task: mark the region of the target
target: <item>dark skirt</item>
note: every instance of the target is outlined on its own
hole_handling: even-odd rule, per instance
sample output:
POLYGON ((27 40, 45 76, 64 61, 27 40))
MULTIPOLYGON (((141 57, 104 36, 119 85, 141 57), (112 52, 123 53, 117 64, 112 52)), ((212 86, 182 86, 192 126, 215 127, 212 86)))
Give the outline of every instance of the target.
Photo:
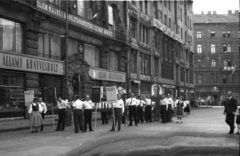
POLYGON ((189 105, 188 105, 184 108, 184 112, 188 112, 189 114, 190 110, 189 105))
POLYGON ((240 115, 237 115, 236 122, 238 124, 240 124, 240 115))

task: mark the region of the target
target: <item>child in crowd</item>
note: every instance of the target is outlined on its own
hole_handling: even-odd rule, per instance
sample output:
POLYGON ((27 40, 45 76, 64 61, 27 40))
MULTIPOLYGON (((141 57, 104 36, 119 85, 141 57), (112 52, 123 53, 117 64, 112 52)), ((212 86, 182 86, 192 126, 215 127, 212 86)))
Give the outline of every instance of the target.
POLYGON ((236 121, 237 127, 237 131, 236 135, 239 135, 240 127, 240 108, 238 108, 236 112, 236 121))
POLYGON ((180 97, 176 104, 176 111, 177 119, 177 123, 180 122, 182 123, 182 119, 184 114, 183 110, 184 108, 184 104, 183 97, 180 97))

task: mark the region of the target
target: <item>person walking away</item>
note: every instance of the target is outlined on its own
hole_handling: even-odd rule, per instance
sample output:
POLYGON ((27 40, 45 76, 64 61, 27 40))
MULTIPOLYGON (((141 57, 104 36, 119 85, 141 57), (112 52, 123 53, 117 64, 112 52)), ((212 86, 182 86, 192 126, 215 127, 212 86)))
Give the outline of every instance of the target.
POLYGON ((66 108, 66 126, 71 126, 72 124, 72 111, 71 106, 72 108, 72 103, 68 103, 67 99, 66 101, 68 104, 66 108))
POLYGON ((183 109, 184 111, 184 103, 182 95, 179 99, 180 100, 175 101, 177 102, 176 105, 176 111, 177 119, 177 123, 181 122, 182 124, 182 120, 184 113, 183 109))
POLYGON ((74 113, 75 117, 73 118, 75 118, 74 123, 75 130, 74 131, 75 133, 79 133, 79 128, 83 133, 85 132, 84 129, 85 129, 84 127, 83 114, 84 102, 79 99, 79 95, 75 95, 75 101, 73 103, 73 105, 72 105, 75 112, 74 113))
POLYGON ((228 91, 228 97, 225 101, 224 106, 225 104, 225 108, 223 113, 224 115, 226 114, 225 122, 229 125, 230 129, 229 134, 233 134, 234 132, 234 127, 235 129, 234 124, 235 115, 237 108, 237 101, 236 99, 232 97, 232 91, 228 91))
POLYGON ((30 114, 30 125, 31 133, 38 133, 40 129, 40 126, 43 125, 43 120, 41 115, 40 112, 42 112, 42 108, 40 104, 38 102, 38 98, 34 98, 33 101, 34 102, 30 105, 28 113, 30 114), (32 130, 35 129, 35 131, 32 130))
POLYGON ((174 107, 172 97, 171 99, 170 94, 167 94, 166 102, 168 106, 167 113, 167 122, 172 122, 172 110, 174 107))
POLYGON ((146 116, 146 120, 147 124, 148 122, 152 122, 152 104, 155 103, 151 101, 153 100, 151 100, 149 95, 147 95, 145 100, 146 102, 145 112, 146 116))
POLYGON ((237 127, 237 131, 236 135, 239 135, 240 127, 240 108, 238 108, 236 112, 236 121, 237 127))
POLYGON ((115 128, 118 122, 118 131, 122 130, 121 129, 122 117, 123 112, 124 114, 124 103, 122 99, 121 100, 121 96, 119 93, 117 96, 118 99, 117 102, 116 102, 112 104, 113 110, 115 112, 113 112, 115 119, 115 120, 112 125, 112 127, 110 131, 115 131, 115 128))
POLYGON ((66 114, 67 102, 66 102, 59 97, 57 102, 58 112, 58 123, 56 131, 64 131, 65 127, 66 114))
POLYGON ((87 124, 89 127, 89 131, 93 131, 92 126, 92 110, 94 107, 94 105, 90 99, 90 96, 88 95, 86 95, 86 100, 84 102, 84 108, 85 106, 84 115, 84 123, 85 131, 87 131, 87 124))
POLYGON ((188 117, 186 116, 190 115, 190 107, 189 100, 186 99, 184 102, 185 103, 184 112, 185 116, 188 117))
POLYGON ((168 107, 165 96, 164 94, 160 100, 161 114, 162 123, 167 123, 167 113, 168 107))
MULTIPOLYGON (((43 120, 44 120, 45 116, 45 115, 47 112, 47 107, 45 103, 43 101, 42 103, 42 98, 40 98, 38 99, 39 103, 38 101, 39 105, 41 105, 42 111, 40 112, 43 120)), ((43 131, 43 123, 41 126, 41 131, 43 131)))
POLYGON ((142 96, 139 96, 138 104, 137 109, 137 113, 138 111, 137 115, 137 119, 138 121, 136 122, 140 123, 140 120, 142 124, 143 122, 143 106, 146 102, 144 100, 142 96))
POLYGON ((138 106, 137 100, 134 96, 134 93, 131 93, 131 98, 128 98, 126 102, 129 110, 129 120, 130 122, 128 126, 132 126, 132 118, 134 118, 135 126, 137 126, 137 119, 136 115, 137 109, 137 104, 138 106))

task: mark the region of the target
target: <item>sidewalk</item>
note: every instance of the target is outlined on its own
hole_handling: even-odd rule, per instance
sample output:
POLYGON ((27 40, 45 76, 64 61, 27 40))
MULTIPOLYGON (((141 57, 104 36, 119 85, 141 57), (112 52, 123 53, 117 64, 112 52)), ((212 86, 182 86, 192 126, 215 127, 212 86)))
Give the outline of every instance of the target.
MULTIPOLYGON (((1 120, 0 123, 0 133, 3 132, 11 131, 15 131, 27 129, 30 129, 29 124, 29 119, 17 119, 15 120, 1 120)), ((53 117, 51 116, 46 116, 44 122, 44 126, 53 126, 53 117)), ((198 109, 209 108, 213 108, 210 106, 201 106, 197 108, 190 108, 193 110, 198 109)), ((97 120, 101 120, 101 117, 100 113, 97 113, 97 120)), ((95 113, 93 113, 93 117, 91 118, 95 119, 95 113)), ((54 120, 55 126, 57 125, 57 121, 54 120)), ((57 115, 55 115, 55 119, 57 119, 57 115)))

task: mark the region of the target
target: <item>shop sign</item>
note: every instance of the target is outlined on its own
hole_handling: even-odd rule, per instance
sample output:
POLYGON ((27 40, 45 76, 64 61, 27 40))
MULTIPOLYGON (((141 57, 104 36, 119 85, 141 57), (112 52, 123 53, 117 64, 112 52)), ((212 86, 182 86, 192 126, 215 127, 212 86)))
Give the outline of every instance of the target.
POLYGON ((107 71, 96 69, 90 69, 89 71, 89 75, 93 78, 92 79, 102 80, 109 81, 121 82, 125 82, 126 76, 124 73, 114 72, 107 71))
MULTIPOLYGON (((91 31, 102 34, 109 37, 113 37, 113 32, 106 29, 98 26, 78 16, 72 14, 68 14, 68 20, 74 24, 78 26, 81 26, 91 31)), ((38 8, 48 13, 57 17, 63 18, 65 21, 67 14, 66 16, 66 12, 62 10, 58 7, 51 4, 48 4, 43 2, 39 0, 37 0, 37 8, 38 8)))
POLYGON ((175 88, 175 86, 165 84, 161 85, 165 88, 175 88))
POLYGON ((59 75, 64 75, 64 64, 59 62, 55 62, 39 58, 27 57, 25 56, 15 55, 4 53, 0 53, 0 68, 6 69, 17 70, 33 72, 44 73, 59 75))

